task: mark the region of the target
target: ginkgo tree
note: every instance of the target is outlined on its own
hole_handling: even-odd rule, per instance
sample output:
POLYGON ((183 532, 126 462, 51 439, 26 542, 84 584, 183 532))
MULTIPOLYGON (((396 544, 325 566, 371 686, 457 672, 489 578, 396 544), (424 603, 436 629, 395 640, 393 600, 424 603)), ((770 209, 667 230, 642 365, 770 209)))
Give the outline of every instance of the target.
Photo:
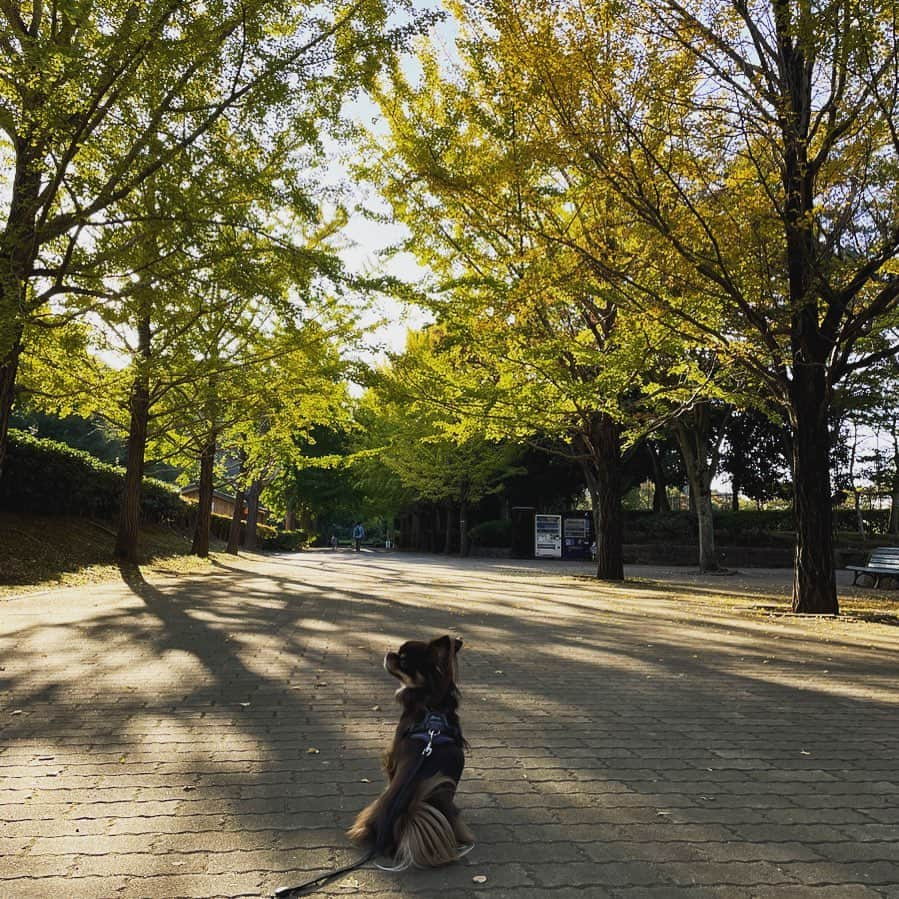
POLYGON ((631 228, 635 241, 576 240, 578 250, 627 296, 659 310, 672 327, 718 353, 724 365, 743 367, 780 408, 790 430, 797 541, 793 604, 796 612, 838 612, 833 559, 829 415, 835 387, 843 378, 897 352, 895 342, 868 350, 863 338, 893 325, 899 301, 899 94, 896 90, 899 33, 893 0, 804 2, 797 0, 716 0, 696 7, 669 0, 582 4, 565 0, 463 0, 451 6, 472 34, 484 35, 480 48, 528 100, 554 154, 564 153, 569 179, 594 193, 614 195, 622 226, 631 228), (696 298, 717 315, 696 315, 696 298))
MULTIPOLYGON (((656 314, 629 300, 580 249, 580 244, 634 239, 620 224, 611 194, 591 192, 570 179, 565 163, 532 113, 530 101, 487 54, 481 38, 463 42, 458 67, 447 72, 433 48, 421 48, 422 78, 416 85, 398 68, 377 95, 390 135, 360 171, 375 182, 411 235, 406 245, 436 276, 436 284, 424 300, 442 325, 441 359, 435 354, 421 379, 421 395, 427 396, 427 384, 453 384, 434 398, 436 404, 454 402, 456 414, 494 435, 526 439, 553 433, 567 438, 571 455, 580 461, 596 514, 598 577, 623 578, 622 457, 662 421, 676 418, 679 431, 695 438, 695 404, 712 391, 712 378, 684 349, 684 341, 659 322, 656 314)), ((701 568, 717 566, 712 535, 711 478, 702 449, 689 455, 694 461, 701 568)))
POLYGON ((435 352, 441 336, 439 325, 419 333, 409 332, 405 353, 392 356, 390 364, 378 370, 355 415, 365 434, 357 464, 366 478, 365 469, 373 462, 392 473, 415 499, 432 502, 445 510, 445 552, 449 552, 453 533, 458 529, 460 554, 468 555, 469 509, 486 496, 501 490, 504 481, 521 470, 515 465, 520 448, 512 442, 489 436, 483 427, 477 428, 454 407, 453 394, 459 395, 449 380, 435 376, 447 363, 446 357, 435 352), (445 401, 437 401, 437 394, 445 389, 445 401))
MULTIPOLYGON (((233 129, 265 137, 291 131, 309 147, 316 147, 327 124, 338 120, 343 102, 356 88, 369 82, 384 60, 433 17, 413 15, 391 19, 396 11, 411 12, 408 0, 300 0, 289 5, 271 0, 175 0, 74 2, 13 0, 0 4, 0 158, 2 162, 0 241, 0 470, 2 474, 10 412, 14 402, 19 364, 32 323, 56 324, 56 299, 80 295, 81 288, 70 280, 75 251, 92 246, 97 230, 122 223, 113 210, 164 167, 194 153, 203 155, 202 139, 225 119, 233 129)), ((238 169, 243 162, 237 153, 228 165, 238 169)))

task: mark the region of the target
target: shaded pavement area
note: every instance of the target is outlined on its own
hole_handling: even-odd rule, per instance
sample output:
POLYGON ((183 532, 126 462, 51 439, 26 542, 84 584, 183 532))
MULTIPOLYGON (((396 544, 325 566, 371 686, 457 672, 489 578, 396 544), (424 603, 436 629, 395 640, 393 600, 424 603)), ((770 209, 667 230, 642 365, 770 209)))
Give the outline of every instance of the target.
POLYGON ((324 551, 219 563, 206 575, 148 581, 128 572, 123 583, 35 594, 0 604, 0 897, 182 897, 259 896, 359 857, 342 832, 381 785, 379 757, 395 726, 394 683, 381 667, 383 652, 406 639, 452 632, 462 636, 462 721, 472 748, 458 798, 479 844, 463 861, 446 869, 390 874, 366 866, 315 895, 389 897, 679 897, 899 897, 899 628, 861 621, 775 617, 751 609, 759 594, 784 591, 788 571, 727 581, 687 577, 681 591, 701 599, 675 599, 651 569, 630 570, 639 579, 613 587, 589 581, 586 566, 324 551), (715 590, 746 591, 755 596, 741 606, 714 601, 715 590))

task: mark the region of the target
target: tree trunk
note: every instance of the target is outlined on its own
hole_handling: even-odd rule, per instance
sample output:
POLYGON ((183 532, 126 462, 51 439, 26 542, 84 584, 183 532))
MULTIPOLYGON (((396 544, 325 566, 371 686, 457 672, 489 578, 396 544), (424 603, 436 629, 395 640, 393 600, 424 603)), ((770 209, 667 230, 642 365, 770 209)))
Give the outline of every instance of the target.
POLYGON ((651 469, 654 488, 653 495, 653 512, 658 513, 671 511, 670 503, 667 492, 667 485, 663 467, 657 451, 650 441, 646 445, 651 464, 651 469))
POLYGON ((443 553, 447 555, 451 554, 452 550, 452 543, 453 529, 452 525, 453 519, 453 515, 452 504, 448 503, 445 510, 445 520, 446 528, 444 538, 444 542, 443 553))
POLYGON ((797 521, 797 539, 793 591, 793 611, 800 613, 839 614, 833 556, 831 489, 827 391, 823 366, 799 363, 795 365, 792 386, 793 474, 795 514, 797 521))
POLYGON ((732 478, 731 510, 735 512, 739 511, 740 506, 739 497, 739 485, 735 477, 732 478))
POLYGON ((698 407, 691 414, 695 418, 689 424, 685 413, 674 420, 674 431, 687 473, 692 505, 696 513, 699 548, 699 568, 702 572, 719 570, 715 544, 711 483, 715 471, 709 459, 708 432, 708 410, 698 407))
MULTIPOLYGON (((16 383, 20 358, 24 345, 25 322, 29 312, 27 287, 39 246, 35 225, 41 204, 42 174, 45 168, 42 153, 29 144, 26 135, 28 129, 24 129, 17 140, 15 173, 5 192, 6 211, 5 226, 0 234, 0 479, 3 474, 8 442, 9 425, 15 399, 16 383)), ((29 114, 38 112, 32 109, 29 114)))
POLYGON ((598 492, 600 529, 597 533, 597 578, 619 581, 624 579, 623 564, 623 532, 621 444, 619 424, 608 415, 600 415, 596 431, 598 492))
POLYGON ((22 334, 19 330, 13 337, 13 341, 6 355, 0 363, 0 479, 2 479, 8 443, 8 435, 11 416, 15 398, 15 387, 20 355, 22 350, 22 334))
POLYGON ((198 498, 198 512, 192 544, 192 553, 202 558, 208 557, 209 551, 212 507, 214 488, 214 468, 216 448, 216 436, 214 431, 200 452, 200 472, 198 498))
POLYGON ((244 545, 246 550, 255 550, 257 547, 257 528, 258 520, 259 502, 262 486, 262 482, 257 480, 252 483, 246 494, 247 508, 247 518, 244 545))
POLYGON ((238 555, 242 534, 243 509, 246 497, 246 492, 243 486, 243 480, 247 454, 242 447, 237 454, 238 468, 234 479, 235 504, 230 525, 226 552, 233 555, 238 555))
POLYGON ((138 343, 136 369, 129 399, 130 419, 124 492, 120 508, 119 523, 115 547, 116 558, 133 564, 137 563, 142 486, 149 421, 150 398, 149 391, 149 366, 151 354, 151 328, 149 314, 144 314, 138 322, 138 343))
POLYGON ((284 526, 285 530, 292 531, 296 529, 296 511, 292 508, 288 508, 285 513, 284 526))
POLYGON ((468 502, 461 501, 459 507, 459 521, 460 543, 460 556, 465 557, 469 555, 470 549, 468 537, 468 502))
POLYGON ((894 453, 893 463, 894 467, 891 484, 891 505, 888 531, 890 535, 899 535, 899 447, 897 447, 894 453))
POLYGON ((582 467, 594 507, 594 524, 596 545, 597 579, 620 581, 624 579, 623 562, 623 533, 621 442, 620 425, 609 416, 599 412, 590 422, 590 433, 577 435, 585 457, 582 467))
POLYGON ((243 526, 243 509, 246 497, 246 491, 241 488, 236 490, 235 501, 235 505, 229 530, 229 536, 226 550, 229 554, 238 555, 241 539, 241 533, 243 526))

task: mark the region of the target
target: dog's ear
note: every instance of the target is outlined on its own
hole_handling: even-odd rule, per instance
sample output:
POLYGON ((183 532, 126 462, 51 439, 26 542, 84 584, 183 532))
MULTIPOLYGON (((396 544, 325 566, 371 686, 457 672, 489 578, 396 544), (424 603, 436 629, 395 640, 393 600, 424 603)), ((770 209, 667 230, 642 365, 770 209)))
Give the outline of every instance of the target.
POLYGON ((448 634, 434 640, 430 644, 430 648, 440 656, 448 656, 451 652, 455 654, 459 652, 463 645, 463 640, 457 637, 452 639, 448 634))
POLYGON ((448 657, 452 648, 451 639, 448 634, 439 638, 433 639, 429 645, 431 652, 440 658, 444 658, 448 657))

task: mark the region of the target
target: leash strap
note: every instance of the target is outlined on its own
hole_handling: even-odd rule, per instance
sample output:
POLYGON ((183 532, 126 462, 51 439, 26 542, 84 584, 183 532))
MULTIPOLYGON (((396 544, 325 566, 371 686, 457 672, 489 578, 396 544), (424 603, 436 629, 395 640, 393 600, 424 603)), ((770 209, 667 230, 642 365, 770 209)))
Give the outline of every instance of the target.
POLYGON ((311 889, 316 889, 334 879, 359 868, 383 850, 396 814, 412 783, 423 765, 432 753, 434 740, 440 736, 440 729, 431 729, 428 733, 428 741, 421 753, 415 766, 406 779, 390 806, 386 819, 387 826, 377 836, 375 846, 363 857, 351 864, 319 876, 301 884, 277 889, 273 895, 273 899, 291 899, 311 889))
POLYGON ((373 848, 363 857, 353 863, 298 885, 287 887, 281 887, 274 892, 273 899, 291 899, 311 888, 321 886, 338 877, 357 869, 372 859, 376 853, 376 849, 373 848))

